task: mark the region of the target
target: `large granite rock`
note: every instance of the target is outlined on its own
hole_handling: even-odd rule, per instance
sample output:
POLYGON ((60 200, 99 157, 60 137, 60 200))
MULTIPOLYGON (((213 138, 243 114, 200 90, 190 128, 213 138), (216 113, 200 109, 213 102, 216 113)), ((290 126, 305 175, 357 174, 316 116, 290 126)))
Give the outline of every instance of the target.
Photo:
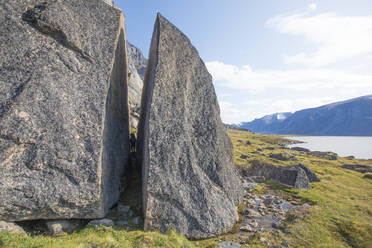
POLYGON ((221 121, 219 108, 211 77, 199 55, 186 36, 167 20, 159 14, 156 21, 151 45, 142 98, 141 113, 139 128, 138 150, 143 176, 143 205, 146 230, 165 230, 173 228, 190 238, 203 238, 219 234, 229 230, 238 218, 236 206, 242 197, 242 187, 233 163, 233 151, 232 144, 221 121))
POLYGON ((39 219, 101 218, 119 198, 120 180, 128 159, 128 133, 127 72, 124 20, 122 12, 100 0, 58 0, 52 1, 18 0, 16 1, 1 1, 0 6, 0 191, 0 219, 13 221, 39 219))

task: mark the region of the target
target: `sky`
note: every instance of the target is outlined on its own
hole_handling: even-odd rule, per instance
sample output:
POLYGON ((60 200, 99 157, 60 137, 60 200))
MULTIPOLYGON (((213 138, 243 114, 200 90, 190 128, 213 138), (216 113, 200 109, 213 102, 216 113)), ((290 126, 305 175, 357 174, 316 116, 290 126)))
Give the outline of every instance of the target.
POLYGON ((212 76, 220 107, 222 120, 226 123, 238 123, 248 121, 278 112, 292 112, 365 95, 372 94, 372 5, 370 0, 321 0, 316 1, 300 0, 167 0, 114 0, 121 7, 126 17, 127 40, 141 49, 147 58, 156 15, 158 11, 186 34, 197 49, 212 76))

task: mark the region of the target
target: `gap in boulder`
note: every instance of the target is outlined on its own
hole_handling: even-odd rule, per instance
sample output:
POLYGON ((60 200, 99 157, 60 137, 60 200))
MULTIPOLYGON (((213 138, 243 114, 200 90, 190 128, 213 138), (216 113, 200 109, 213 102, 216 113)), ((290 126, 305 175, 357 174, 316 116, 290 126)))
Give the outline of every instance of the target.
MULTIPOLYGON (((130 230, 143 229, 142 206, 142 186, 141 167, 138 166, 136 153, 135 149, 131 144, 131 150, 130 152, 128 165, 126 169, 125 175, 121 178, 121 187, 123 190, 120 195, 119 201, 117 203, 109 212, 105 218, 112 220, 117 226, 125 228, 126 230, 130 230)), ((131 136, 131 143, 133 140, 133 133, 131 136)))
POLYGON ((126 206, 130 206, 130 210, 132 211, 133 217, 140 217, 141 221, 139 222, 142 223, 142 185, 141 168, 138 164, 136 160, 136 152, 133 150, 130 154, 130 160, 129 167, 127 173, 127 183, 126 187, 124 191, 120 197, 120 202, 126 206))

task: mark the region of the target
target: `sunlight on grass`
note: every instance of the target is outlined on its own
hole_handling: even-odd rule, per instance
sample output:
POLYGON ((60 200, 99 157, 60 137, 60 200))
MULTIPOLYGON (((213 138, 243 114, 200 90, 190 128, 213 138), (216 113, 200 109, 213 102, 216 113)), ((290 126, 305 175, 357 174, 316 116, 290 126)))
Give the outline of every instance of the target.
MULTIPOLYGON (((259 237, 264 237, 271 244, 280 244, 284 241, 288 242, 292 247, 339 247, 372 248, 372 180, 363 178, 363 174, 341 168, 343 163, 350 163, 348 159, 341 158, 335 161, 320 159, 300 152, 284 149, 284 145, 291 142, 279 136, 254 134, 249 132, 232 130, 228 132, 234 144, 234 161, 237 166, 250 166, 250 161, 257 159, 263 161, 277 165, 285 166, 301 163, 305 165, 318 175, 322 182, 311 184, 312 189, 302 191, 283 186, 273 181, 268 181, 264 184, 260 184, 253 192, 260 194, 265 193, 268 189, 281 191, 294 197, 302 199, 311 204, 309 212, 304 218, 300 218, 297 222, 288 224, 287 231, 280 236, 271 234, 256 234, 242 247, 268 247, 259 241, 259 237), (287 152, 296 157, 299 161, 281 161, 267 157, 274 152, 287 152), (245 154, 247 158, 240 157, 245 154)), ((145 232, 140 230, 128 231, 121 228, 88 227, 76 233, 54 237, 43 235, 27 236, 8 233, 4 232, 0 233, 0 247, 34 248, 39 247, 55 248, 74 247, 84 248, 89 247, 133 247, 137 248, 158 247, 166 248, 203 247, 213 248, 218 246, 218 240, 229 240, 232 234, 228 234, 207 240, 191 241, 171 230, 165 233, 153 232, 145 232)), ((359 163, 372 165, 371 161, 354 159, 352 163, 359 163)))

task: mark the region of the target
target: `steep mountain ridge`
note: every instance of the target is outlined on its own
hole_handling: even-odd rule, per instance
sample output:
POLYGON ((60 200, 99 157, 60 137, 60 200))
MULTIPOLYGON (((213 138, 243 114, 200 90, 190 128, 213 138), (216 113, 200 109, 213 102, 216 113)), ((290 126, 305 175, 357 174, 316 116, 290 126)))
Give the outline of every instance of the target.
POLYGON ((247 128, 255 132, 278 134, 320 135, 347 136, 372 136, 372 95, 369 95, 324 105, 316 108, 311 108, 298 111, 292 114, 289 112, 285 119, 281 120, 275 117, 283 113, 274 114, 249 122, 243 122, 240 126, 244 128, 247 128))
POLYGON ((243 122, 240 126, 240 127, 245 128, 251 130, 255 132, 266 132, 266 130, 274 130, 278 128, 282 122, 290 116, 293 114, 289 112, 285 112, 283 113, 277 113, 269 115, 267 115, 261 118, 258 118, 250 122, 243 122))

